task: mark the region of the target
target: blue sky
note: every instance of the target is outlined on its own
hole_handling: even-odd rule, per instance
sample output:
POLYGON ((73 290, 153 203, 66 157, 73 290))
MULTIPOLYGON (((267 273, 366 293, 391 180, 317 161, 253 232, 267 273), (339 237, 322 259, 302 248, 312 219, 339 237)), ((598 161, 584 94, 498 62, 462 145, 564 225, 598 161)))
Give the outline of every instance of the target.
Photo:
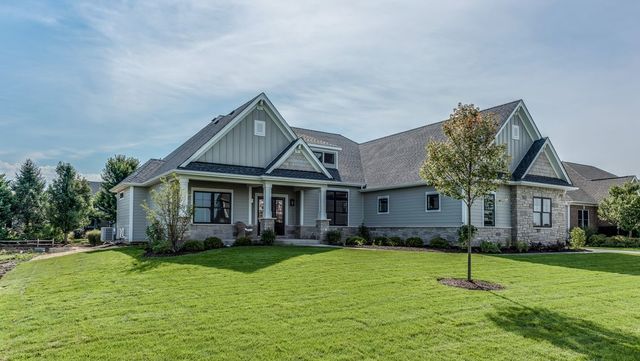
POLYGON ((121 153, 145 160, 164 156, 217 115, 225 113, 264 90, 291 125, 342 133, 359 142, 445 119, 458 102, 473 103, 483 108, 523 98, 543 134, 550 137, 562 159, 596 165, 618 174, 640 174, 638 138, 640 119, 634 107, 640 98, 640 1, 414 1, 396 2, 362 1, 256 1, 145 1, 65 2, 5 1, 0 4, 0 173, 12 176, 18 164, 28 157, 36 160, 48 177, 59 160, 70 162, 90 179, 96 179, 107 157, 121 153))

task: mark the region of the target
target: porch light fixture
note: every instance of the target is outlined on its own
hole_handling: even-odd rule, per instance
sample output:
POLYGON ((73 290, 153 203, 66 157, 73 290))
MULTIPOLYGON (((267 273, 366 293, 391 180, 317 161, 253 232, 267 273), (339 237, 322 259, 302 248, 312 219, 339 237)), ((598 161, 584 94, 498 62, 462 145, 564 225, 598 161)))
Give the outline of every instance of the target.
POLYGON ((295 207, 295 199, 290 199, 289 202, 290 207, 295 207))

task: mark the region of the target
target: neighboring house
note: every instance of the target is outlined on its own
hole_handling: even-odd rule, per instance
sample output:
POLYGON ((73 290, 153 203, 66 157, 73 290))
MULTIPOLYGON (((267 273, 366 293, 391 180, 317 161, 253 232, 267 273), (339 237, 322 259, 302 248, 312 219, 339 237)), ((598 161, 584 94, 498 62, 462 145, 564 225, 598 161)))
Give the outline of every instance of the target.
MULTIPOLYGON (((113 189, 118 199, 117 227, 121 236, 130 241, 144 241, 147 223, 141 202, 151 202, 149 192, 159 185, 159 178, 173 173, 178 175, 183 196, 195 209, 188 237, 197 240, 214 235, 224 239, 233 239, 234 223, 239 222, 255 226, 256 230, 274 229, 278 235, 291 238, 323 238, 328 229, 341 229, 344 236, 355 234, 362 223, 375 235, 420 236, 426 241, 438 235, 455 242, 457 230, 466 220, 464 203, 441 195, 420 178, 419 170, 424 160, 426 142, 444 139, 442 121, 360 144, 336 133, 290 127, 267 97, 262 93, 226 115, 216 117, 197 133, 163 159, 151 159, 113 189)), ((509 183, 473 206, 472 223, 479 228, 478 239, 506 242, 517 240, 532 242, 552 242, 565 240, 568 232, 566 193, 574 188, 550 140, 542 136, 523 101, 519 100, 482 111, 495 114, 499 123, 495 141, 507 145, 513 177, 509 183)))
POLYGON ((629 181, 635 182, 639 180, 634 176, 624 176, 620 177, 616 175, 593 166, 568 162, 563 162, 564 165, 572 182, 578 189, 567 193, 569 199, 570 209, 570 229, 575 227, 590 228, 596 229, 603 233, 611 234, 615 234, 617 230, 615 226, 600 220, 597 212, 598 206, 603 199, 607 197, 610 189, 614 186, 620 186, 629 181))

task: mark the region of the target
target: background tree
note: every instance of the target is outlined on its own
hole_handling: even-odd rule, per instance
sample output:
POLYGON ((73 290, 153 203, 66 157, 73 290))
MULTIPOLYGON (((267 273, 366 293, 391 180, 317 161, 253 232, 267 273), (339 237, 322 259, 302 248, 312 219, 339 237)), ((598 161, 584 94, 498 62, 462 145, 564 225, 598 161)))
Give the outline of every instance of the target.
POLYGON ((117 155, 108 159, 101 174, 102 180, 101 189, 96 195, 94 202, 94 206, 100 213, 101 218, 114 223, 116 219, 117 203, 116 195, 109 190, 119 183, 135 171, 139 164, 138 158, 128 157, 124 155, 117 155))
POLYGON ((178 251, 178 247, 181 241, 183 241, 191 220, 192 208, 183 201, 178 178, 175 173, 166 178, 161 178, 161 186, 157 189, 151 190, 150 195, 152 204, 150 207, 145 201, 143 204, 149 224, 158 224, 169 241, 174 252, 178 251))
POLYGON ((14 196, 10 186, 10 182, 5 178, 5 174, 0 174, 0 240, 8 238, 9 233, 8 231, 11 224, 12 218, 12 209, 14 202, 14 196))
POLYGON ((56 168, 56 172, 57 176, 47 190, 48 200, 48 218, 51 225, 59 229, 63 232, 64 242, 68 242, 68 233, 87 224, 90 207, 90 202, 91 192, 87 181, 79 176, 75 170, 70 164, 60 162, 56 168))
MULTIPOLYGON (((499 185, 508 179, 508 157, 505 145, 499 145, 494 142, 497 129, 497 122, 493 114, 482 114, 473 104, 465 105, 459 103, 458 106, 443 125, 443 131, 446 137, 445 141, 431 141, 427 147, 427 157, 420 171, 420 176, 429 184, 433 186, 441 193, 447 196, 464 201, 467 207, 467 224, 471 225, 471 206, 478 199, 497 189, 499 185)), ((473 237, 471 233, 472 228, 468 227, 469 235, 467 244, 468 260, 467 280, 471 282, 471 243, 473 237)))
POLYGON ((600 204, 598 208, 598 214, 600 218, 611 223, 615 224, 618 228, 627 232, 629 237, 633 236, 633 231, 640 231, 640 183, 636 182, 628 182, 620 186, 614 186, 609 190, 609 194, 600 204))
POLYGON ((45 181, 41 174, 40 170, 31 159, 27 159, 21 166, 12 185, 16 201, 13 205, 13 212, 17 227, 21 232, 21 237, 26 239, 37 237, 43 226, 44 218, 44 197, 45 181))

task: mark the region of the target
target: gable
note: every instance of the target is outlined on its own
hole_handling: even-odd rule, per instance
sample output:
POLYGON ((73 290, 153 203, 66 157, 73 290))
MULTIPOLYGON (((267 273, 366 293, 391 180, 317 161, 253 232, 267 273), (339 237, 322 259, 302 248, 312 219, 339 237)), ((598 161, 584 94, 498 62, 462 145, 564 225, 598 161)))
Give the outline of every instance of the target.
POLYGON ((287 157, 277 169, 298 170, 304 171, 319 172, 316 168, 302 152, 301 150, 295 150, 288 158, 287 157))
POLYGON ((561 179, 561 177, 554 169, 552 165, 548 155, 546 153, 548 152, 542 152, 531 166, 530 170, 527 174, 561 179))
POLYGON ((324 174, 328 178, 334 178, 327 169, 315 156, 307 144, 303 139, 299 138, 287 146, 266 168, 266 174, 269 174, 279 170, 289 170, 311 172, 324 174))
POLYGON ((509 169, 512 173, 520 163, 531 147, 534 141, 542 138, 535 124, 529 115, 522 101, 514 111, 498 132, 496 136, 496 144, 505 144, 507 147, 507 152, 511 159, 509 169), (514 139, 514 127, 518 127, 518 131, 519 135, 518 139, 514 139))

